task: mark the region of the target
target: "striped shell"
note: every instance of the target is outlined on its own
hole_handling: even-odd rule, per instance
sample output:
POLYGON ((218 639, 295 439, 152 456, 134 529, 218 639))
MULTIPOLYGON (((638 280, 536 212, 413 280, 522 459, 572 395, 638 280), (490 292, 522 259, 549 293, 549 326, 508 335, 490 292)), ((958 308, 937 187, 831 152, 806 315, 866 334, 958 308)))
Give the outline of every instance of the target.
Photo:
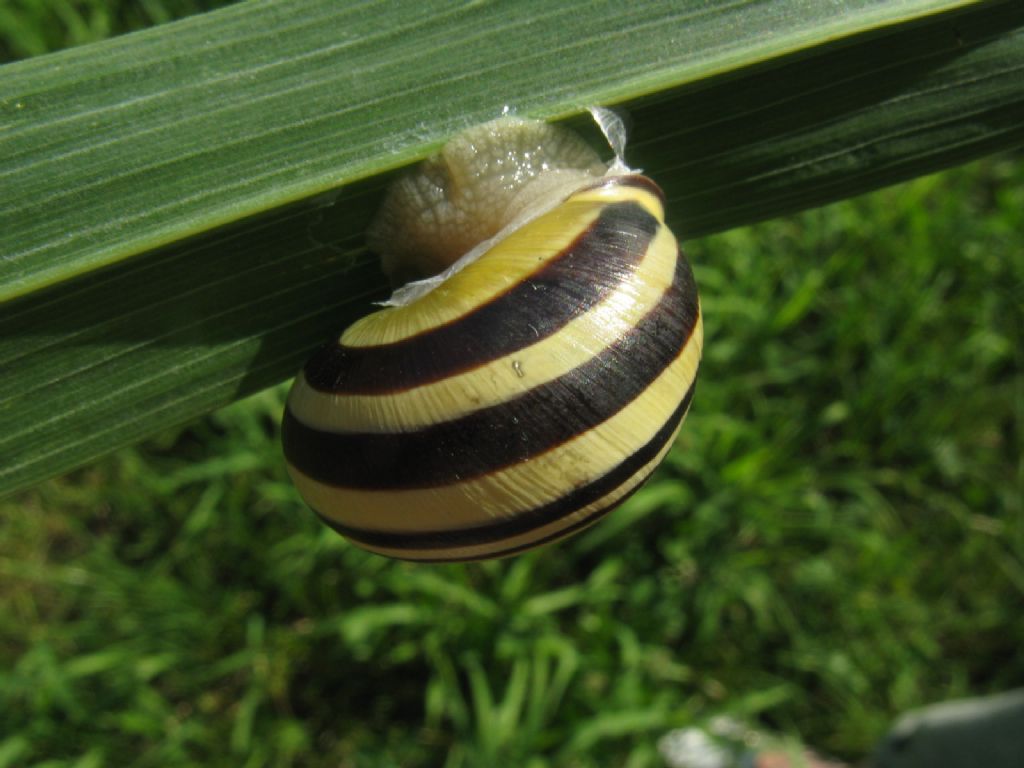
POLYGON ((668 451, 690 404, 702 345, 701 315, 693 275, 665 221, 661 189, 644 176, 624 173, 587 179, 548 209, 487 244, 481 255, 413 301, 366 316, 313 356, 297 377, 284 412, 283 443, 290 474, 304 499, 326 523, 361 547, 392 557, 423 561, 470 560, 510 555, 582 530, 616 506, 640 486, 668 451))

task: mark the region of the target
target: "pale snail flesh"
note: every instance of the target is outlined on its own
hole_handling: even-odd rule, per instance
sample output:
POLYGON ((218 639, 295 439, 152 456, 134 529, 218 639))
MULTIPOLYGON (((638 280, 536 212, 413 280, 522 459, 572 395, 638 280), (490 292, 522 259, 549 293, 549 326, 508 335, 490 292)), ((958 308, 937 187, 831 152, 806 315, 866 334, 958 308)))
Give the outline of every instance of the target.
POLYGON ((388 556, 419 561, 462 561, 511 555, 575 533, 597 521, 636 490, 665 456, 690 406, 702 345, 701 311, 692 272, 664 220, 664 197, 649 178, 603 162, 575 133, 540 122, 505 117, 463 133, 391 190, 368 238, 389 273, 402 279, 442 272, 442 276, 409 289, 388 308, 362 318, 310 358, 291 389, 283 419, 283 444, 289 471, 304 500, 329 525, 360 547, 388 556))

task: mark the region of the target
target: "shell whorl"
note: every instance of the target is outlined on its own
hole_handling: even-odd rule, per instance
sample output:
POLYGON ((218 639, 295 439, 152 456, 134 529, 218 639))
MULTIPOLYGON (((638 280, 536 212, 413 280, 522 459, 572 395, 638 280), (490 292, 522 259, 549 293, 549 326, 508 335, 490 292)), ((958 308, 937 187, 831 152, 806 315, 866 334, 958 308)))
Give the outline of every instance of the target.
POLYGON ((389 556, 426 561, 468 560, 509 555, 568 535, 596 521, 639 487, 666 453, 689 407, 702 346, 701 312, 692 273, 665 221, 661 190, 645 176, 626 174, 584 179, 558 203, 490 245, 480 257, 413 302, 368 315, 312 357, 295 381, 284 416, 283 441, 290 472, 305 501, 330 525, 360 546, 389 556))

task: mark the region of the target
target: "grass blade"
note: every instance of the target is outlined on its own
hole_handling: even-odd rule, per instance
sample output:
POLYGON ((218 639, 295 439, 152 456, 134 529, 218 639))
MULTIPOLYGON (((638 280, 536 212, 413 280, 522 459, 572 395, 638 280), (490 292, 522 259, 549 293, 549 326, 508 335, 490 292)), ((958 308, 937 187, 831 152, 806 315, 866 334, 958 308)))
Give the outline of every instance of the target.
POLYGON ((588 103, 626 101, 635 127, 629 158, 665 186, 674 229, 692 237, 837 199, 1024 142, 1024 8, 1016 3, 847 3, 834 18, 815 3, 733 4, 648 5, 627 9, 581 3, 571 40, 548 11, 525 17, 493 7, 434 13, 372 6, 384 16, 365 29, 334 5, 304 0, 291 3, 252 3, 106 43, 5 67, 0 93, 0 287, 9 299, 0 306, 0 493, 10 492, 292 376, 312 348, 367 310, 383 290, 382 279, 362 249, 361 234, 384 182, 381 172, 424 154, 461 125, 494 116, 506 102, 529 114, 563 116, 588 103), (256 53, 270 26, 275 53, 256 53), (355 178, 340 192, 309 197, 355 178), (485 25, 451 38, 470 21, 485 25))

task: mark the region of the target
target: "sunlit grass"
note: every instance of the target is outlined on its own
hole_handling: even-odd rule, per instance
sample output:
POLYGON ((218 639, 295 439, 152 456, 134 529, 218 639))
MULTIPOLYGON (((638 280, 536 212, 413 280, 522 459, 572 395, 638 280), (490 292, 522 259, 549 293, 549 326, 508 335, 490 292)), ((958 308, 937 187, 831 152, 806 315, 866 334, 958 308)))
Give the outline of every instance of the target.
POLYGON ((117 34, 144 28, 231 3, 238 0, 134 0, 130 2, 106 0, 5 0, 0 6, 0 63, 37 55, 102 39, 117 34))
POLYGON ((665 730, 729 712, 846 756, 862 756, 901 710, 938 699, 1001 690, 1024 681, 1024 524, 1021 438, 1024 419, 1024 163, 1006 156, 797 216, 687 244, 702 290, 707 327, 706 355, 692 412, 666 465, 623 509, 577 539, 508 561, 438 568, 395 563, 354 549, 313 520, 288 484, 276 440, 283 391, 274 390, 2 504, 0 540, 0 765, 192 765, 660 765, 654 742, 665 730))

